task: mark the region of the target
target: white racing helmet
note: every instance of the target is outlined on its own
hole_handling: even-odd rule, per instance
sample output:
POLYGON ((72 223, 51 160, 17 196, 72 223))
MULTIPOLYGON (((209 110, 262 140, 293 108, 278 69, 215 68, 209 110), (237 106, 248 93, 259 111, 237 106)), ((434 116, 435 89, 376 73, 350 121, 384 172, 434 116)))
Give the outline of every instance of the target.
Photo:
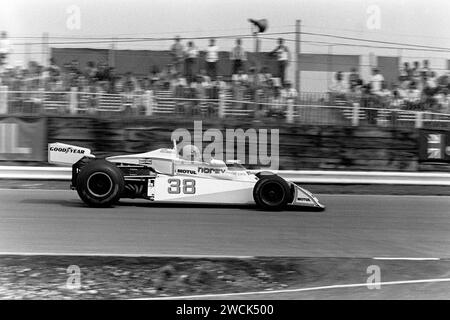
POLYGON ((194 161, 202 161, 201 158, 202 160, 201 154, 199 148, 194 145, 187 145, 182 148, 182 152, 181 152, 183 160, 194 161))

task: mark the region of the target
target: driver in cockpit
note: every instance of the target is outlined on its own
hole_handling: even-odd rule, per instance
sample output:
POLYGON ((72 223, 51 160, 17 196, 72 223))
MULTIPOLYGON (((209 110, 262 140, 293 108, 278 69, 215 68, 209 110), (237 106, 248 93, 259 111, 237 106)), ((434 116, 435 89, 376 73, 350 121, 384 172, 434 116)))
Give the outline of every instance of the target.
POLYGON ((202 161, 202 157, 199 148, 194 145, 187 145, 183 147, 182 150, 181 155, 182 153, 182 159, 189 161, 196 161, 200 162, 202 161))

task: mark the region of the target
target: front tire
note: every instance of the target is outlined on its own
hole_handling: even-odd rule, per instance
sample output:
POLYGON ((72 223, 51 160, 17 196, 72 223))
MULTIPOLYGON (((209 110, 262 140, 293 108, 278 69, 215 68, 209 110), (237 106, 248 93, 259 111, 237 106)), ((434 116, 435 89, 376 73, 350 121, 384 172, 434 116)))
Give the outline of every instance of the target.
POLYGON ((105 160, 95 160, 90 162, 82 168, 77 178, 77 191, 81 199, 88 205, 92 207, 109 207, 118 202, 123 191, 125 182, 121 170, 112 163, 105 160))
POLYGON ((267 210, 282 210, 286 207, 289 202, 291 198, 291 190, 289 184, 282 178, 276 175, 267 175, 262 178, 258 180, 254 187, 253 192, 253 197, 257 205, 261 208, 267 210))

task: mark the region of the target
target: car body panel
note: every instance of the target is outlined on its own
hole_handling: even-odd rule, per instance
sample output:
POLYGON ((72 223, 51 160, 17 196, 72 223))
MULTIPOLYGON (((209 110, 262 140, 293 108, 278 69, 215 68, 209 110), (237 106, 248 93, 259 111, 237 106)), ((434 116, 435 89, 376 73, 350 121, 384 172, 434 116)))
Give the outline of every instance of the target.
POLYGON ((148 196, 154 199, 154 201, 175 202, 207 203, 238 204, 254 204, 253 195, 253 188, 257 180, 256 178, 252 181, 240 181, 216 179, 211 177, 194 176, 184 176, 176 175, 172 176, 162 175, 157 175, 153 182, 153 186, 150 186, 148 190, 148 196))

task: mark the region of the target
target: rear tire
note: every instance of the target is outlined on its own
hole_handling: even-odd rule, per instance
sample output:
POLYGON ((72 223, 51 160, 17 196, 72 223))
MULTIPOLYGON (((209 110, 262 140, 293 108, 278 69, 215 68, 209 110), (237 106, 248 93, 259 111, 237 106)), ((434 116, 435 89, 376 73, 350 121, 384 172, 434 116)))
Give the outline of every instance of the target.
POLYGON ((105 160, 94 160, 85 165, 81 170, 77 178, 77 191, 81 199, 88 205, 92 207, 109 207, 118 202, 124 189, 125 182, 121 170, 112 163, 105 160))
POLYGON ((282 178, 276 175, 263 175, 264 178, 260 178, 255 185, 253 191, 253 197, 257 205, 261 208, 267 210, 283 210, 289 202, 291 198, 291 189, 288 183, 282 178))

